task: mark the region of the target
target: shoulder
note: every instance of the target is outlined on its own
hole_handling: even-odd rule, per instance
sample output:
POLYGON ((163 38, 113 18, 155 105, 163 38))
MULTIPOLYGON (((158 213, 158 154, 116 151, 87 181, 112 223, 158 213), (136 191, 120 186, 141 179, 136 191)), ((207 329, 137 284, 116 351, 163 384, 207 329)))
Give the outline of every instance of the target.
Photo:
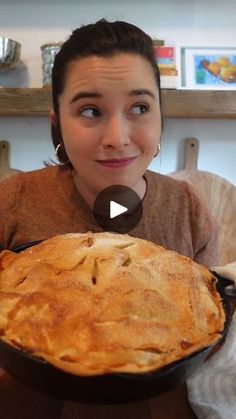
POLYGON ((13 177, 12 176, 12 181, 17 181, 22 183, 41 182, 39 181, 51 180, 56 176, 59 170, 59 166, 47 166, 47 167, 36 170, 26 172, 22 172, 13 177))
POLYGON ((200 263, 210 266, 215 259, 217 252, 217 235, 218 225, 210 209, 205 201, 193 187, 188 182, 173 178, 169 176, 148 171, 145 175, 148 185, 146 206, 154 215, 158 214, 158 221, 164 226, 168 226, 168 230, 173 237, 176 233, 177 236, 174 248, 181 253, 186 254, 186 244, 192 250, 187 252, 192 255, 191 257, 200 263))
POLYGON ((190 199, 199 199, 197 195, 191 185, 185 181, 176 179, 169 176, 158 173, 149 170, 145 173, 145 177, 147 181, 148 189, 149 193, 156 196, 157 192, 161 194, 170 198, 176 199, 177 197, 181 198, 190 199))
POLYGON ((34 179, 43 177, 47 176, 51 173, 56 170, 56 166, 50 166, 40 169, 31 171, 21 172, 18 173, 1 181, 1 190, 5 186, 10 186, 29 181, 34 179))
POLYGON ((215 221, 208 206, 191 184, 183 180, 176 179, 166 175, 162 175, 158 173, 147 171, 145 175, 148 184, 147 197, 148 201, 152 201, 152 206, 158 205, 160 207, 168 209, 168 215, 170 212, 178 214, 179 218, 186 217, 192 220, 193 223, 200 223, 201 219, 203 223, 215 225, 215 221))
POLYGON ((25 172, 21 172, 17 174, 5 179, 0 182, 0 195, 1 207, 9 210, 14 207, 15 207, 16 203, 23 199, 28 199, 29 195, 33 199, 43 195, 43 196, 49 192, 52 193, 57 190, 56 185, 63 182, 63 178, 68 176, 68 174, 64 174, 60 167, 56 166, 49 166, 44 168, 32 171, 25 172))
POLYGON ((48 166, 44 168, 26 172, 21 172, 6 179, 0 182, 1 187, 1 191, 7 190, 8 192, 14 190, 18 190, 25 187, 29 187, 31 185, 45 185, 45 183, 51 183, 55 182, 59 178, 67 175, 65 170, 63 175, 63 170, 58 166, 48 166))
POLYGON ((147 170, 145 174, 145 177, 150 185, 152 186, 154 185, 167 186, 171 188, 175 188, 176 186, 181 188, 181 185, 183 185, 187 183, 184 181, 173 178, 167 175, 161 174, 157 172, 154 172, 150 170, 147 170))

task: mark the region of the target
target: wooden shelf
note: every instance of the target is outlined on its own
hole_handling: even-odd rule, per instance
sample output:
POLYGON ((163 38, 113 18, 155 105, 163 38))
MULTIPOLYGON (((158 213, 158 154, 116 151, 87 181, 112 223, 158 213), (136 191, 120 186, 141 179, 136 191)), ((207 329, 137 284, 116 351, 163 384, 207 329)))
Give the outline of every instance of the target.
MULTIPOLYGON (((165 118, 207 118, 214 119, 218 118, 229 119, 236 119, 236 91, 199 91, 162 89, 162 99, 163 113, 165 118)), ((0 88, 0 116, 29 116, 33 117, 42 116, 47 116, 51 105, 51 88, 0 88)))
POLYGON ((0 116, 30 116, 34 117, 41 116, 47 116, 50 109, 51 103, 51 88, 0 88, 0 116))

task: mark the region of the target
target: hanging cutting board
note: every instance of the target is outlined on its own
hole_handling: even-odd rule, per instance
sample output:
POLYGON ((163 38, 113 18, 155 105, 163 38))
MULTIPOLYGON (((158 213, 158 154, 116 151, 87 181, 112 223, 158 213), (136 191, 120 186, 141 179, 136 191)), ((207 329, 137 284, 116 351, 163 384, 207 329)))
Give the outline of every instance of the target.
POLYGON ((215 174, 205 171, 198 170, 197 165, 199 146, 198 140, 194 138, 185 139, 184 160, 184 169, 178 172, 172 173, 169 176, 189 182, 206 202, 219 224, 219 263, 223 264, 235 261, 236 259, 236 187, 225 179, 215 174))
POLYGON ((10 145, 7 141, 3 140, 1 141, 0 142, 0 181, 4 179, 13 175, 14 174, 19 173, 19 170, 13 169, 12 169, 9 167, 10 163, 10 145))

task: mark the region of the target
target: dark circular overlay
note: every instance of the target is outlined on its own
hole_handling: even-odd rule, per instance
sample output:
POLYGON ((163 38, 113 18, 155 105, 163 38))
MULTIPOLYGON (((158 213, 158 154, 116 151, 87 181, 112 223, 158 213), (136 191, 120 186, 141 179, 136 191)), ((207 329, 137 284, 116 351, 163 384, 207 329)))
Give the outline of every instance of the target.
POLYGON ((127 233, 137 226, 137 225, 141 219, 143 211, 142 207, 142 203, 137 193, 133 190, 123 185, 113 185, 103 190, 97 195, 93 209, 94 216, 98 225, 106 231, 111 231, 119 233, 127 233))

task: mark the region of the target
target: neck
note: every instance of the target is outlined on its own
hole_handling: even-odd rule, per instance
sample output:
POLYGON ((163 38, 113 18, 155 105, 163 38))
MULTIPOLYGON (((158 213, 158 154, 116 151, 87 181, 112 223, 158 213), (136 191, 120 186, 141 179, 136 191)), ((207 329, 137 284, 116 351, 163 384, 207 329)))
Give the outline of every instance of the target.
MULTIPOLYGON (((90 208, 93 209, 94 203, 97 196, 100 191, 95 190, 86 185, 85 183, 81 181, 79 177, 74 172, 74 179, 75 185, 77 189, 90 208)), ((142 177, 132 188, 138 195, 141 201, 144 197, 146 192, 146 188, 147 186, 144 177, 142 177)))

